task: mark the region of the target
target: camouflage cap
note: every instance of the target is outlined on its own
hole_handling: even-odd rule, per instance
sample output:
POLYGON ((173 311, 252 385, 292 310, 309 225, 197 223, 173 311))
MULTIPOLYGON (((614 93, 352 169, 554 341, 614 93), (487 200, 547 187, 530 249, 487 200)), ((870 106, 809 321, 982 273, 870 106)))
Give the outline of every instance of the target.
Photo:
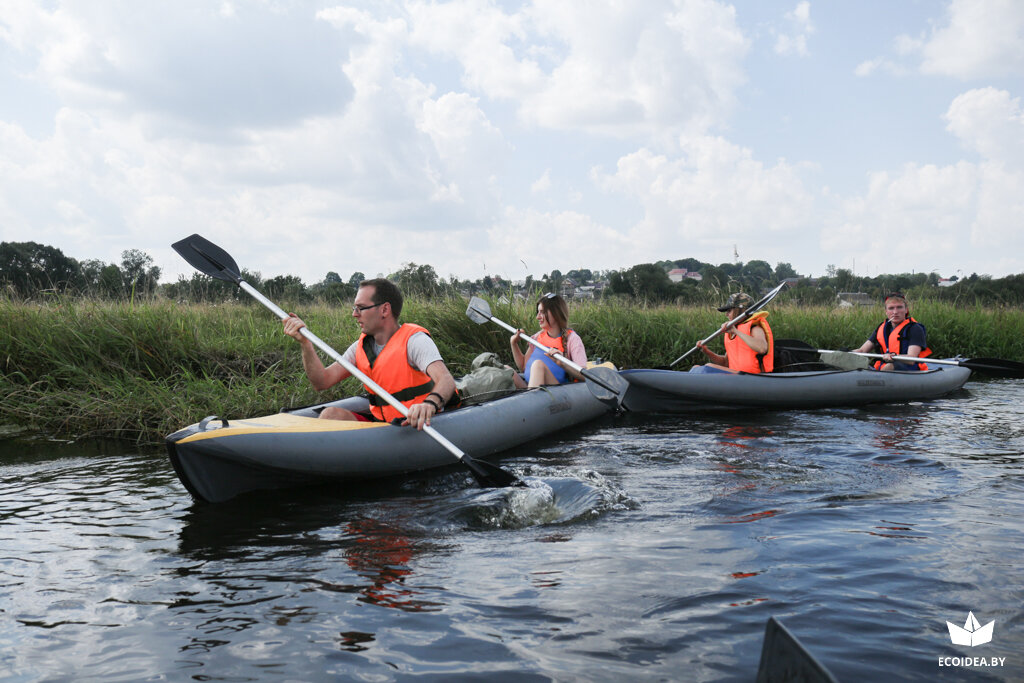
POLYGON ((721 312, 726 312, 731 309, 738 308, 742 310, 747 308, 753 304, 754 302, 751 296, 743 292, 737 292, 730 295, 724 305, 720 306, 717 310, 721 312))

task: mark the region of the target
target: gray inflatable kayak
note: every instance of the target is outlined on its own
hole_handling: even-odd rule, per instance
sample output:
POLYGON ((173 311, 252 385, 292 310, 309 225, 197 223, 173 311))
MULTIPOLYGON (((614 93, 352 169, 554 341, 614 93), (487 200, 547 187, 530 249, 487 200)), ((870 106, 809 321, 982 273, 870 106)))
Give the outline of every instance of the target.
MULTIPOLYGON (((212 416, 170 435, 165 438, 172 465, 181 481, 196 500, 217 503, 251 491, 382 478, 457 464, 456 459, 430 436, 411 428, 379 423, 350 422, 318 419, 317 415, 325 406, 337 406, 364 413, 369 407, 365 397, 354 397, 303 409, 250 419, 228 420, 212 416)), ((443 412, 431 421, 434 428, 474 459, 482 458, 608 413, 609 407, 594 397, 584 382, 517 392, 488 402, 443 412)))
POLYGON ((854 406, 876 403, 901 402, 939 397, 961 388, 971 375, 968 368, 933 365, 931 370, 916 372, 883 372, 869 369, 837 370, 759 374, 737 373, 692 373, 668 370, 648 369, 624 370, 620 373, 630 384, 623 402, 627 409, 638 412, 689 412, 701 410, 725 410, 741 408, 797 409, 854 406))

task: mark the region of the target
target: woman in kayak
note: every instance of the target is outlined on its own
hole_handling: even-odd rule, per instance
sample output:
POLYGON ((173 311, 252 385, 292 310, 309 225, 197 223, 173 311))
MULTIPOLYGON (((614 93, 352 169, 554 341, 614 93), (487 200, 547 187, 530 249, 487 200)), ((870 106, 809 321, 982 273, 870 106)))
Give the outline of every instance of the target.
POLYGON ((874 369, 886 371, 916 371, 929 369, 924 363, 893 362, 893 355, 911 356, 924 358, 931 355, 931 350, 927 347, 925 326, 910 317, 907 299, 900 293, 891 293, 884 298, 886 320, 878 326, 872 334, 857 351, 861 353, 880 353, 884 354, 882 359, 874 363, 874 369))
MULTIPOLYGON (((562 296, 552 293, 548 293, 541 296, 537 303, 536 319, 541 329, 532 337, 545 346, 555 350, 581 367, 586 367, 587 359, 585 348, 580 336, 568 327, 568 307, 562 296)), ((520 337, 526 337, 525 332, 521 328, 509 338, 515 364, 521 374, 512 375, 517 388, 531 388, 565 383, 582 379, 577 371, 561 363, 551 354, 546 354, 532 344, 528 344, 525 354, 520 345, 520 337)))
POLYGON ((773 371, 773 339, 771 330, 765 318, 767 313, 762 311, 746 317, 741 320, 737 320, 754 302, 751 296, 743 292, 738 292, 729 296, 728 300, 718 310, 727 314, 728 320, 721 326, 726 353, 721 355, 710 350, 702 340, 695 344, 712 362, 705 365, 692 367, 691 372, 713 372, 717 371, 759 373, 773 371))

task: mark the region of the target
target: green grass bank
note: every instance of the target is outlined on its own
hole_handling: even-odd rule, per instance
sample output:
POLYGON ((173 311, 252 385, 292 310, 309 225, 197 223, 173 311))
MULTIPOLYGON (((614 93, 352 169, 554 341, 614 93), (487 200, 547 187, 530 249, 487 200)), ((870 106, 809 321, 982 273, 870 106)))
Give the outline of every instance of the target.
MULTIPOLYGON (((254 416, 360 392, 360 386, 352 379, 321 395, 313 391, 304 377, 297 345, 283 333, 271 314, 257 304, 181 305, 162 300, 140 304, 114 303, 68 298, 38 304, 0 300, 0 434, 21 430, 64 438, 111 437, 142 443, 159 443, 164 435, 211 414, 232 417, 254 416)), ((669 363, 719 327, 725 316, 711 309, 660 307, 606 302, 572 305, 571 326, 583 337, 590 357, 610 360, 622 367, 653 367, 669 363)), ((930 345, 938 357, 957 355, 1024 360, 1024 311, 1017 309, 957 308, 945 303, 926 302, 912 307, 912 315, 928 327, 930 345)), ((407 301, 402 318, 428 327, 455 375, 467 373, 473 358, 482 351, 494 351, 510 362, 508 333, 494 324, 476 325, 465 316, 466 301, 407 301)), ((797 338, 824 349, 857 347, 882 318, 882 306, 848 309, 798 307, 774 302, 769 319, 777 338, 797 338)), ((297 311, 315 333, 341 352, 359 334, 348 307, 307 306, 297 311)), ((536 329, 532 303, 503 304, 491 302, 493 316, 533 333, 536 329)))

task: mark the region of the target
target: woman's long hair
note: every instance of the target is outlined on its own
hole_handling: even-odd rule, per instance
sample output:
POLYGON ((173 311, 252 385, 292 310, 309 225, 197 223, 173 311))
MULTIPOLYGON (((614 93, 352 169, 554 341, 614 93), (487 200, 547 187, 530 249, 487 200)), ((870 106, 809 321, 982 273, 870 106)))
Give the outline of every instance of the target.
POLYGON ((541 296, 536 304, 542 308, 548 317, 549 323, 553 323, 558 326, 564 337, 567 333, 568 327, 568 307, 566 302, 560 295, 552 293, 548 293, 541 296))

